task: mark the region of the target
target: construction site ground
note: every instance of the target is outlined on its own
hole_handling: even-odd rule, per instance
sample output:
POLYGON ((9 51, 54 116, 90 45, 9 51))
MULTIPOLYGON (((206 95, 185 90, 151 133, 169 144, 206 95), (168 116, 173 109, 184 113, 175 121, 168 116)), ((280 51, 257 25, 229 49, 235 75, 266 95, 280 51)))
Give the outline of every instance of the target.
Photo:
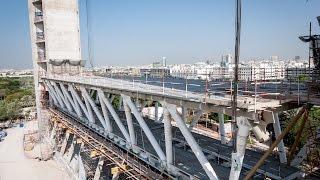
POLYGON ((25 128, 36 127, 36 121, 31 121, 26 123, 24 127, 13 127, 6 130, 8 134, 0 144, 0 180, 44 180, 42 179, 51 180, 67 180, 71 179, 69 176, 56 161, 52 160, 45 161, 41 161, 27 157, 23 148, 23 139, 24 133, 28 130, 25 128))

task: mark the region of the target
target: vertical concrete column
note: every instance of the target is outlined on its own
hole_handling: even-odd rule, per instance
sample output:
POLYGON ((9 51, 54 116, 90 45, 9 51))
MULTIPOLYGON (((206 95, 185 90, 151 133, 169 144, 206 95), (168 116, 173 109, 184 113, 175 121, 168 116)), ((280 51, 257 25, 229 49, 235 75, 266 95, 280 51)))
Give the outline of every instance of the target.
POLYGON ((132 145, 136 145, 136 140, 134 128, 132 117, 131 111, 128 105, 126 104, 128 103, 123 103, 124 108, 127 122, 130 138, 132 145))
POLYGON ((93 180, 99 180, 101 175, 102 168, 104 163, 105 158, 101 156, 99 159, 96 170, 94 176, 93 180))
POLYGON ((226 137, 225 133, 224 120, 224 114, 222 113, 218 113, 219 123, 219 131, 220 139, 222 144, 226 144, 226 137))
POLYGON ((60 153, 61 153, 62 156, 65 152, 67 144, 70 134, 70 133, 67 129, 65 137, 62 144, 60 153))
POLYGON ((158 113, 159 115, 158 108, 159 105, 157 101, 155 103, 155 112, 154 110, 155 116, 155 121, 159 122, 157 121, 159 121, 159 117, 158 113))
POLYGON ((67 162, 69 162, 70 163, 72 159, 72 156, 74 152, 74 148, 76 143, 76 139, 75 135, 72 139, 71 145, 68 151, 67 158, 67 162))
MULTIPOLYGON (((283 139, 279 142, 278 147, 280 162, 283 163, 287 163, 287 160, 285 148, 284 144, 283 139)), ((281 128, 279 120, 278 114, 279 113, 275 112, 273 114, 274 121, 273 126, 275 132, 275 136, 278 137, 281 133, 281 128)))
POLYGON ((185 123, 187 119, 187 115, 188 111, 186 106, 182 106, 181 109, 182 107, 182 118, 184 121, 185 123))
POLYGON ((173 154, 172 137, 172 126, 169 113, 167 109, 165 108, 163 108, 164 124, 165 143, 166 150, 167 166, 169 170, 170 167, 173 163, 173 154))
POLYGON ((244 158, 247 141, 247 140, 251 126, 246 117, 238 117, 237 120, 238 131, 237 131, 236 150, 237 151, 236 153, 232 153, 232 161, 230 174, 229 179, 232 180, 238 180, 242 167, 243 160, 244 158))
POLYGON ((122 110, 122 104, 123 106, 122 102, 123 104, 123 99, 121 95, 119 98, 119 101, 118 110, 122 110))

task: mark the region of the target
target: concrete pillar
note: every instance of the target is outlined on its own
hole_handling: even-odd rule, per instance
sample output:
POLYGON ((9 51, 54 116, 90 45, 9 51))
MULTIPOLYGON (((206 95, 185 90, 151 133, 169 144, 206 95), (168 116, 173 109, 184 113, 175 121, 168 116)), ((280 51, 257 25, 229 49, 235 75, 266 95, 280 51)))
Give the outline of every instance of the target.
POLYGON ((70 135, 69 131, 67 131, 64 139, 62 144, 60 152, 62 156, 65 152, 68 140, 70 135))
POLYGON ((69 162, 70 163, 72 159, 73 156, 72 156, 74 152, 74 147, 76 143, 75 139, 77 138, 73 137, 73 139, 71 143, 71 145, 68 151, 67 158, 67 162, 69 162))
POLYGON ((164 126, 165 142, 166 152, 167 164, 168 170, 173 163, 173 155, 172 138, 172 126, 169 113, 167 109, 165 108, 163 108, 164 122, 164 126))
POLYGON ((131 143, 132 145, 136 145, 137 144, 136 141, 135 133, 134 128, 132 117, 131 111, 129 107, 126 103, 123 103, 126 117, 128 127, 131 143))
POLYGON ((122 105, 123 101, 122 96, 119 97, 119 102, 118 109, 119 111, 123 109, 122 108, 123 103, 122 105))
POLYGON ((222 113, 218 113, 219 121, 219 132, 221 143, 222 144, 226 144, 226 137, 224 123, 224 114, 222 113))
POLYGON ((242 167, 243 160, 244 158, 247 141, 247 140, 251 126, 246 117, 238 117, 237 120, 238 131, 237 131, 236 150, 237 151, 236 153, 232 153, 232 161, 230 174, 229 179, 232 180, 238 180, 242 167))
MULTIPOLYGON (((278 147, 278 149, 280 161, 282 163, 287 163, 287 160, 285 148, 284 144, 283 139, 279 142, 278 147)), ((274 123, 273 122, 273 127, 275 132, 275 136, 278 137, 281 133, 281 128, 279 120, 278 113, 274 112, 276 113, 273 113, 274 123)))
POLYGON ((181 109, 182 107, 182 116, 181 116, 184 121, 185 123, 187 119, 187 115, 188 111, 186 106, 182 106, 181 109))
POLYGON ((101 175, 102 168, 104 163, 105 158, 101 156, 99 159, 96 170, 94 176, 93 180, 99 180, 101 175))

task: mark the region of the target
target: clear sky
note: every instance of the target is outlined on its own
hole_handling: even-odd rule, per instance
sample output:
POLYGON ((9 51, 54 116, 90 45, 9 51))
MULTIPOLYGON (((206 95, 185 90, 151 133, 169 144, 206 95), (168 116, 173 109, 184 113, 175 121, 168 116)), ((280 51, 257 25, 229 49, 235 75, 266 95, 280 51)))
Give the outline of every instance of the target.
MULTIPOLYGON (((149 64, 165 56, 169 64, 178 63, 190 63, 200 60, 211 60, 220 61, 222 54, 233 53, 234 45, 234 0, 88 0, 90 37, 93 50, 93 62, 94 66, 109 65, 130 65, 149 64)), ((319 26, 316 21, 316 16, 320 16, 320 0, 243 0, 241 52, 241 60, 260 57, 268 58, 272 55, 277 55, 282 58, 291 58, 297 55, 307 57, 307 45, 298 40, 298 35, 308 34, 308 22, 313 21, 314 32, 320 32, 319 26)), ((0 69, 7 68, 32 68, 27 5, 27 0, 7 0, 1 2, 0 11, 0 21, 1 25, 0 32, 0 48, 1 60, 0 69)), ((80 4, 83 59, 88 59, 86 13, 85 0, 79 0, 80 4)))

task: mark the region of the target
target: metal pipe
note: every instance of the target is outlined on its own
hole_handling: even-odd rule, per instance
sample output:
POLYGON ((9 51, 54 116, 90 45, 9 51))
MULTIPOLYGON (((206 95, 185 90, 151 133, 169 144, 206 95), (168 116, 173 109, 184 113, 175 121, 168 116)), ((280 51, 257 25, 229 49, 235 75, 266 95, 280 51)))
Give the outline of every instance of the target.
POLYGON ((305 109, 306 111, 308 105, 305 105, 293 119, 288 125, 285 129, 276 139, 271 146, 264 154, 256 164, 248 173, 245 178, 245 180, 247 180, 252 179, 252 178, 258 169, 263 163, 269 155, 278 144, 283 138, 292 128, 297 122, 300 118, 305 112, 305 109))
POLYGON ((191 148, 193 152, 197 158, 210 180, 216 180, 219 178, 218 177, 215 172, 211 165, 203 153, 202 149, 200 147, 192 135, 190 131, 187 127, 184 121, 177 112, 176 107, 175 105, 171 104, 163 103, 162 106, 168 110, 172 117, 176 122, 179 129, 191 148))
POLYGON ((124 101, 130 108, 132 112, 136 118, 141 128, 142 128, 151 144, 159 157, 162 161, 166 161, 166 157, 163 151, 157 141, 153 135, 151 131, 144 120, 141 116, 139 112, 136 108, 132 101, 131 101, 130 97, 122 94, 121 95, 124 101))

